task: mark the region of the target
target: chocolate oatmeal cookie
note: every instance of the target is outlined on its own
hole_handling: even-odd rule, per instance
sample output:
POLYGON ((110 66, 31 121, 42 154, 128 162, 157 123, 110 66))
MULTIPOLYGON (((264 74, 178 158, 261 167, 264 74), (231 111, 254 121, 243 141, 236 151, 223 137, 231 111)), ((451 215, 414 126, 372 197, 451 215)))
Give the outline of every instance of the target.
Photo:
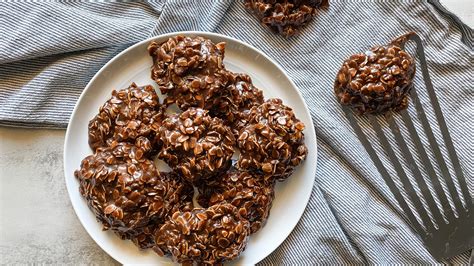
POLYGON ((157 128, 164 117, 164 109, 159 102, 159 99, 153 87, 149 85, 138 87, 134 82, 128 88, 112 92, 112 97, 99 109, 99 113, 89 122, 88 132, 89 136, 89 145, 94 151, 98 148, 108 146, 113 140, 134 142, 138 137, 142 136, 147 138, 153 148, 150 152, 156 152, 160 145, 155 138, 157 128))
POLYGON ((201 206, 206 207, 221 203, 229 203, 237 207, 239 214, 250 221, 251 233, 257 232, 265 223, 269 215, 274 195, 274 182, 266 182, 262 175, 232 168, 222 176, 213 181, 199 187, 199 191, 198 202, 201 206))
POLYGON ((255 171, 264 175, 267 180, 284 180, 292 174, 295 168, 306 158, 307 152, 307 148, 304 143, 304 124, 296 118, 292 109, 282 103, 281 99, 269 99, 260 106, 252 108, 249 115, 249 121, 246 126, 241 129, 237 142, 241 152, 240 157, 237 163, 238 168, 245 170, 255 171))
POLYGON ((80 193, 86 200, 89 206, 103 226, 104 230, 110 229, 124 239, 132 239, 140 248, 147 248, 154 245, 152 234, 155 227, 165 221, 166 217, 181 209, 188 210, 192 208, 193 187, 175 178, 160 175, 152 161, 144 157, 147 152, 146 147, 122 142, 114 142, 108 147, 99 147, 93 155, 88 156, 82 161, 80 169, 74 172, 80 183, 80 193))
POLYGON ((196 183, 202 180, 208 180, 225 171, 229 168, 234 150, 235 140, 230 128, 224 125, 221 119, 210 117, 207 111, 199 108, 190 108, 180 114, 171 115, 163 121, 163 124, 159 131, 160 136, 163 143, 163 148, 157 156, 163 160, 186 180, 193 183, 196 183))
POLYGON ((184 264, 191 264, 196 263, 206 265, 215 265, 237 258, 244 249, 246 245, 250 230, 249 222, 241 217, 237 211, 236 207, 230 204, 218 204, 205 209, 201 208, 197 208, 192 211, 184 212, 175 212, 170 218, 159 230, 156 235, 156 240, 157 246, 163 248, 156 250, 159 255, 170 253, 176 262, 184 264))
POLYGON ((253 11, 258 17, 261 20, 262 24, 268 27, 273 31, 287 37, 293 36, 298 33, 299 29, 308 23, 314 16, 318 8, 326 7, 330 4, 328 0, 244 0, 245 7, 253 11))
POLYGON ((405 51, 400 46, 400 42, 406 38, 405 35, 384 46, 376 46, 365 52, 352 55, 349 59, 345 60, 337 75, 334 85, 334 91, 339 101, 343 105, 348 106, 354 109, 360 114, 382 114, 392 110, 396 111, 405 109, 408 105, 409 94, 412 87, 415 74, 416 66, 414 59, 405 51))

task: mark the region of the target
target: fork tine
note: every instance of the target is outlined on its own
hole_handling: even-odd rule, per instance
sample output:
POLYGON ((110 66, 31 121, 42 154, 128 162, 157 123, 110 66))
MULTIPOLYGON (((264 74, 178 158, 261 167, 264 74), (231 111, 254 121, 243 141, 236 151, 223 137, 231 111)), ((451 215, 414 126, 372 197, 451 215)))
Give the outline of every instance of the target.
MULTIPOLYGON (((374 116, 370 115, 369 120, 375 130, 378 137, 384 149, 388 155, 403 185, 406 190, 419 214, 426 228, 432 229, 433 225, 427 213, 414 189, 397 157, 381 128, 377 120, 374 116)), ((389 114, 387 115, 390 117, 393 115, 389 114)))
POLYGON ((424 231, 403 197, 381 161, 378 157, 375 151, 372 147, 358 123, 353 115, 351 110, 346 107, 343 107, 344 112, 351 125, 362 144, 372 160, 387 185, 408 218, 415 230, 420 235, 424 235, 424 231))
MULTIPOLYGON (((459 160, 454 149, 453 144, 438 102, 428 71, 423 45, 421 39, 418 35, 413 35, 408 38, 415 42, 417 47, 417 54, 419 58, 424 81, 433 108, 445 143, 459 183, 462 193, 467 205, 467 209, 471 209, 472 203, 472 199, 469 193, 459 160)), ((460 212, 463 207, 451 178, 445 162, 440 152, 436 141, 433 136, 434 143, 430 143, 435 152, 437 159, 447 183, 452 197, 456 207, 460 212)), ((431 129, 428 124, 429 131, 425 128, 426 132, 430 132, 432 136, 431 129)))
MULTIPOLYGON (((413 139, 418 152, 419 153, 423 164, 427 170, 427 171, 438 197, 445 212, 446 217, 454 216, 454 214, 449 203, 436 173, 424 147, 415 128, 411 119, 406 110, 401 112, 402 118, 409 131, 412 138, 413 139)), ((437 212, 435 213, 436 219, 438 224, 443 222, 442 216, 437 216, 440 215, 438 207, 436 208, 437 212)), ((412 90, 414 91, 414 87, 412 90)))
MULTIPOLYGON (((416 182, 428 204, 429 207, 437 223, 444 222, 441 214, 426 183, 406 143, 406 142, 400 132, 400 130, 392 115, 389 115, 387 119, 389 125, 404 156, 408 162, 408 164, 415 178, 416 182)), ((404 120, 408 120, 411 125, 412 123, 409 115, 405 109, 402 113, 404 120)))

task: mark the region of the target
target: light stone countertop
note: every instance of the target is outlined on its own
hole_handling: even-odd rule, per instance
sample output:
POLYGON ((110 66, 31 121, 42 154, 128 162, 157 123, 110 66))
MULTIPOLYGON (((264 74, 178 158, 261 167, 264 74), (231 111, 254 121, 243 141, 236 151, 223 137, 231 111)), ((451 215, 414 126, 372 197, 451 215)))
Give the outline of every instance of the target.
MULTIPOLYGON (((75 214, 69 199, 64 181, 63 166, 63 149, 65 130, 41 130, 10 128, 0 127, 0 264, 23 264, 27 263, 50 264, 92 264, 109 265, 118 264, 101 249, 90 237, 80 223, 75 214)), ((474 27, 473 0, 443 0, 442 3, 471 27, 474 27)))
POLYGON ((22 264, 27 263, 50 264, 73 264, 80 263, 117 264, 114 260, 105 253, 90 237, 80 223, 71 205, 64 180, 63 167, 63 147, 65 134, 65 130, 40 130, 5 128, 0 127, 0 260, 0 264, 22 264))

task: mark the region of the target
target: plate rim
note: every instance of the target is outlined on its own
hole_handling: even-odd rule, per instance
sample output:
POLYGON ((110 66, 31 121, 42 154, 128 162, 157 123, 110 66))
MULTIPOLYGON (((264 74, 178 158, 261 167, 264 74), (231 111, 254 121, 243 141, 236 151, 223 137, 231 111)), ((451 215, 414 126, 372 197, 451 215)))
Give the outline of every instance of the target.
POLYGON ((97 71, 87 84, 76 102, 72 112, 68 120, 68 124, 66 131, 63 149, 63 168, 66 188, 68 192, 69 199, 76 215, 82 226, 98 246, 105 252, 115 260, 122 263, 119 258, 104 248, 96 239, 95 234, 91 233, 89 228, 85 226, 84 217, 80 216, 78 211, 79 205, 72 200, 72 192, 68 185, 68 176, 66 170, 67 145, 70 140, 71 131, 70 128, 71 122, 77 113, 79 104, 90 89, 95 80, 99 78, 101 73, 110 65, 127 52, 139 46, 156 39, 169 38, 176 35, 195 36, 199 35, 208 38, 210 36, 219 39, 228 39, 256 52, 261 55, 275 66, 285 75, 285 77, 296 90, 296 94, 304 105, 304 111, 309 118, 310 122, 306 127, 314 138, 314 166, 311 168, 313 177, 311 184, 312 186, 304 200, 304 207, 298 215, 298 219, 296 219, 290 225, 292 229, 285 233, 283 238, 277 243, 270 253, 257 256, 254 263, 255 264, 263 260, 276 250, 288 237, 298 224, 307 208, 315 183, 315 177, 318 166, 318 145, 316 132, 311 113, 305 100, 301 92, 286 71, 273 59, 259 49, 248 43, 230 36, 213 32, 199 31, 177 31, 153 36, 133 44, 128 47, 113 57, 97 71))

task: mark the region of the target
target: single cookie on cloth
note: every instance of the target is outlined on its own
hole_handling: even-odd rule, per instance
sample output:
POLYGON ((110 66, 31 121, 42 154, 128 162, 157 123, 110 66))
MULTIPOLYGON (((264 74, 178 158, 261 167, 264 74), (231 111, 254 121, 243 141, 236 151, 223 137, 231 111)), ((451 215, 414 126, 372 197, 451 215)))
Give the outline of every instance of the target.
POLYGON ((198 187, 200 193, 198 197, 198 202, 201 206, 206 207, 221 203, 229 203, 237 207, 239 214, 250 221, 251 233, 257 232, 265 223, 269 215, 274 197, 274 182, 266 182, 262 175, 245 171, 241 171, 232 167, 228 172, 214 181, 198 187))
POLYGON ((318 8, 326 7, 330 4, 328 0, 244 0, 245 7, 251 10, 256 14, 263 24, 270 28, 273 31, 287 37, 297 34, 300 28, 307 24, 315 15, 318 8))
POLYGON ((143 137, 139 137, 136 144, 125 143, 113 141, 109 147, 99 147, 93 155, 88 156, 82 161, 80 169, 75 171, 75 177, 80 181, 80 192, 97 218, 102 223, 104 231, 110 229, 124 239, 132 239, 140 248, 148 248, 154 246, 152 234, 158 225, 163 223, 167 216, 181 209, 186 210, 192 209, 193 186, 170 176, 160 176, 153 162, 145 157, 148 148, 141 145, 143 137))
POLYGON ((183 179, 195 184, 203 180, 208 180, 225 171, 230 167, 231 162, 231 158, 234 152, 235 140, 230 128, 224 125, 221 119, 217 118, 213 118, 208 115, 208 111, 198 108, 190 108, 180 114, 171 115, 163 121, 161 128, 159 130, 159 135, 163 143, 163 147, 157 157, 164 161, 173 169, 181 175, 183 179))
POLYGON ((164 110, 159 101, 159 99, 153 87, 149 85, 139 87, 133 82, 130 87, 118 91, 114 90, 110 99, 99 109, 99 113, 89 122, 88 131, 90 147, 95 151, 99 147, 106 147, 111 140, 120 141, 129 141, 134 142, 138 137, 143 136, 149 140, 154 149, 150 152, 155 152, 154 150, 159 149, 159 143, 156 142, 155 138, 157 126, 164 117, 164 110))
POLYGON ((193 263, 198 263, 198 265, 215 265, 230 261, 238 257, 245 248, 250 231, 250 225, 248 221, 240 216, 236 207, 230 204, 217 204, 205 209, 203 208, 196 208, 192 211, 180 212, 175 212, 156 233, 156 242, 157 246, 154 250, 160 255, 171 254, 174 261, 187 265, 193 265, 193 263))
POLYGON ((405 35, 398 38, 388 45, 382 46, 375 46, 364 53, 360 53, 350 56, 343 64, 337 75, 334 85, 334 91, 338 99, 341 104, 352 108, 360 114, 383 114, 392 110, 397 111, 406 109, 408 105, 409 95, 412 88, 416 69, 415 59, 400 47, 401 42, 405 40, 408 35, 405 35))
POLYGON ((295 167, 305 160, 308 150, 304 143, 304 124, 296 118, 294 113, 291 108, 283 104, 281 99, 269 99, 260 106, 252 108, 249 115, 249 122, 241 129, 237 142, 240 152, 240 156, 236 166, 243 170, 255 171, 264 175, 267 181, 278 180, 284 180, 294 172, 295 167))

